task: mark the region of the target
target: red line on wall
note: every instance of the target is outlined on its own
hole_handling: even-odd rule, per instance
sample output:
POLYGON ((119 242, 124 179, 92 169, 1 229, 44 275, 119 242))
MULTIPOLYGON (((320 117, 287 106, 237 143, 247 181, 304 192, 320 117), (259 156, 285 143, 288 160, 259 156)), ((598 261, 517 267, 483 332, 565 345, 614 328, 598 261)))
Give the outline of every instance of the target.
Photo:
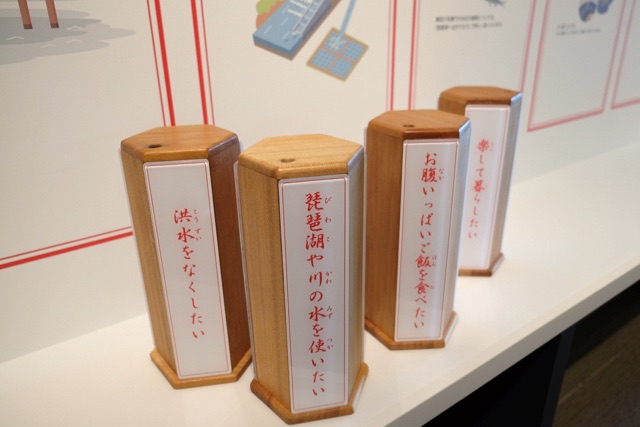
POLYGON ((534 123, 534 118, 536 110, 536 102, 537 86, 542 60, 542 52, 544 48, 545 40, 545 35, 551 0, 547 0, 544 15, 539 48, 538 49, 538 57, 534 79, 532 96, 527 129, 530 132, 558 125, 565 124, 569 122, 602 114, 604 112, 609 90, 614 60, 616 55, 621 29, 623 12, 625 11, 626 0, 622 4, 615 37, 607 76, 606 80, 601 104, 598 108, 587 111, 575 113, 565 117, 550 120, 540 123, 534 123))
POLYGON ((209 99, 210 103, 211 115, 211 123, 215 125, 215 120, 213 102, 211 82, 211 75, 209 61, 208 51, 207 36, 205 19, 203 2, 200 0, 201 13, 202 25, 202 29, 204 42, 204 46, 206 65, 209 99))
POLYGON ((169 71, 168 64, 166 44, 165 40, 163 23, 160 2, 160 0, 154 0, 158 30, 158 35, 160 46, 163 65, 163 70, 165 81, 167 101, 169 112, 171 127, 176 125, 175 117, 169 71))
POLYGON ((149 0, 147 0, 147 5, 148 15, 151 37, 153 52, 157 83, 162 115, 163 125, 166 126, 166 121, 164 103, 163 99, 161 86, 160 81, 160 76, 157 57, 154 31, 150 5, 149 0))
POLYGON ((527 130, 530 131, 534 130, 533 122, 533 118, 535 114, 535 109, 537 94, 537 84, 541 68, 543 52, 543 48, 545 40, 545 36, 550 6, 550 0, 547 0, 545 6, 543 17, 543 21, 537 55, 532 92, 528 122, 527 130))
POLYGON ((387 110, 394 110, 394 96, 395 74, 395 63, 396 31, 397 0, 390 0, 389 35, 389 45, 388 49, 389 53, 388 60, 387 105, 387 110))
POLYGON ((412 15, 411 41, 410 52, 409 88, 408 101, 408 109, 410 110, 415 107, 415 98, 414 94, 415 86, 415 69, 417 60, 416 56, 417 42, 417 32, 418 10, 418 6, 419 0, 413 0, 412 15))
POLYGON ((607 79, 605 88, 605 92, 602 101, 601 110, 604 111, 606 107, 606 102, 609 94, 609 90, 611 85, 611 80, 613 72, 615 58, 617 53, 622 25, 624 13, 626 6, 627 1, 625 0, 624 1, 621 7, 620 14, 618 22, 618 27, 616 32, 616 36, 614 42, 613 52, 611 58, 607 75, 607 79))
POLYGON ((522 91, 524 90, 525 79, 528 66, 528 61, 531 43, 531 38, 534 20, 535 12, 536 0, 532 0, 529 14, 527 35, 525 40, 524 53, 524 58, 522 66, 520 81, 520 85, 519 90, 522 91))
POLYGON ((126 227, 108 232, 102 233, 87 237, 73 240, 66 242, 41 248, 2 258, 0 258, 0 262, 6 260, 15 259, 12 261, 8 261, 0 264, 0 270, 31 262, 78 250, 108 242, 123 238, 132 236, 133 232, 131 227, 126 227), (17 259, 14 258, 22 257, 33 253, 33 255, 17 259), (101 238, 95 239, 101 236, 107 236, 101 238))
POLYGON ((618 102, 618 91, 622 72, 624 67, 627 48, 628 43, 633 21, 631 20, 633 19, 636 2, 634 0, 631 4, 625 37, 619 66, 615 84, 613 97, 611 109, 615 109, 624 107, 640 102, 640 98, 623 101, 618 102))
POLYGON ((198 78, 200 91, 200 96, 203 119, 203 124, 208 124, 207 104, 204 80, 203 65, 200 41, 200 32, 198 26, 198 17, 196 5, 196 0, 191 0, 191 7, 193 28, 197 63, 198 78))

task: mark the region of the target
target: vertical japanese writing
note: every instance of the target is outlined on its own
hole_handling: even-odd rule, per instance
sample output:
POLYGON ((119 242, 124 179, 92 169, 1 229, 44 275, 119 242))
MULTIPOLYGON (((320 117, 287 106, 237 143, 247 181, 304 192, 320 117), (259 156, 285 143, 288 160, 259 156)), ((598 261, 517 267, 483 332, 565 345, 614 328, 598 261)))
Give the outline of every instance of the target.
POLYGON ((469 159, 465 189, 465 203, 461 233, 459 261, 459 269, 475 269, 484 270, 488 269, 494 260, 493 255, 496 243, 494 238, 496 221, 500 207, 499 203, 500 191, 505 159, 507 131, 509 123, 509 107, 485 105, 471 105, 466 108, 465 115, 470 118, 473 125, 473 136, 469 148, 469 159))
POLYGON ((173 215, 173 224, 175 224, 176 235, 176 239, 180 242, 178 246, 180 255, 184 261, 181 268, 184 281, 184 289, 185 299, 187 299, 192 310, 188 317, 188 321, 192 326, 191 336, 196 340, 201 336, 206 335, 205 330, 205 323, 203 315, 199 312, 198 293, 199 287, 197 270, 198 266, 197 261, 199 256, 198 243, 201 239, 200 233, 202 229, 198 227, 199 217, 198 219, 197 209, 184 207, 179 209, 175 209, 173 215))
POLYGON ((332 271, 324 269, 324 255, 330 242, 330 236, 325 236, 323 224, 331 222, 331 218, 324 213, 325 208, 331 201, 331 197, 324 197, 321 191, 305 194, 305 203, 307 232, 303 248, 308 256, 306 260, 310 269, 309 278, 309 299, 311 306, 308 325, 311 338, 308 350, 310 355, 309 365, 310 371, 311 392, 315 397, 327 390, 324 386, 325 378, 324 367, 325 359, 333 347, 333 338, 327 334, 327 323, 331 322, 333 314, 333 307, 327 304, 324 298, 324 292, 331 292, 330 286, 332 271))
POLYGON ((394 338, 397 341, 417 341, 440 338, 443 330, 443 302, 451 279, 447 272, 451 264, 449 252, 452 229, 452 214, 457 166, 458 142, 446 140, 434 142, 428 141, 405 142, 403 158, 403 174, 401 202, 396 303, 396 318, 394 338))
POLYGON ((207 160, 157 162, 145 164, 147 187, 163 289, 172 345, 175 357, 176 373, 179 378, 191 378, 230 373, 231 365, 224 307, 224 297, 222 288, 209 168, 207 160), (176 188, 188 188, 190 191, 175 191, 176 188))
POLYGON ((472 206, 469 206, 470 212, 470 218, 467 224, 467 238, 473 239, 478 237, 478 229, 482 219, 482 214, 479 207, 482 202, 486 188, 485 175, 485 159, 489 154, 493 147, 493 143, 486 139, 481 139, 475 147, 472 147, 476 152, 477 163, 469 180, 471 186, 468 190, 472 197, 472 206))
POLYGON ((419 245, 415 260, 414 293, 413 328, 423 330, 426 325, 425 321, 428 304, 429 292, 433 287, 430 275, 432 269, 436 266, 437 258, 432 241, 433 231, 434 215, 439 215, 434 208, 434 202, 437 196, 438 184, 443 178, 444 169, 439 167, 437 153, 427 152, 424 159, 420 180, 420 190, 421 206, 419 220, 415 225, 419 245))
POLYGON ((285 299, 287 320, 292 412, 302 412, 312 409, 325 408, 342 405, 347 401, 347 333, 346 324, 348 317, 347 304, 348 300, 347 281, 348 252, 345 248, 348 241, 347 204, 347 180, 343 175, 334 178, 284 180, 281 184, 281 221, 283 240, 283 258, 285 273, 285 299))

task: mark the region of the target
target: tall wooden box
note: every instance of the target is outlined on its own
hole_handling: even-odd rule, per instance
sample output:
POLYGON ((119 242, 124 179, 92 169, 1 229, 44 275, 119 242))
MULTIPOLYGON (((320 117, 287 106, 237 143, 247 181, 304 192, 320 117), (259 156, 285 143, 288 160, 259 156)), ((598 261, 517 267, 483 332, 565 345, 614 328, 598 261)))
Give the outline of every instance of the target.
POLYGON ((363 360, 363 332, 362 236, 364 161, 363 148, 358 144, 324 135, 302 135, 264 139, 243 152, 238 161, 237 174, 243 229, 244 250, 253 342, 255 376, 250 389, 288 424, 352 414, 368 370, 363 360))
POLYGON ((409 349, 443 347, 457 319, 453 307, 465 181, 467 169, 470 129, 468 121, 465 117, 435 110, 416 110, 412 111, 389 111, 370 121, 366 133, 367 172, 366 177, 365 287, 366 291, 365 323, 367 330, 390 349, 409 349))
POLYGON ((441 93, 439 100, 439 109, 457 114, 465 115, 470 119, 472 131, 469 165, 466 188, 466 197, 460 250, 459 275, 491 276, 503 260, 503 255, 501 250, 507 204, 515 152, 522 99, 521 93, 496 87, 466 87, 462 86, 449 89, 441 93))
POLYGON ((124 140, 121 145, 121 154, 135 235, 142 271, 155 345, 151 358, 174 388, 180 388, 236 381, 251 361, 250 339, 244 288, 234 175, 234 165, 240 152, 240 145, 236 134, 214 126, 201 125, 156 128, 124 140))

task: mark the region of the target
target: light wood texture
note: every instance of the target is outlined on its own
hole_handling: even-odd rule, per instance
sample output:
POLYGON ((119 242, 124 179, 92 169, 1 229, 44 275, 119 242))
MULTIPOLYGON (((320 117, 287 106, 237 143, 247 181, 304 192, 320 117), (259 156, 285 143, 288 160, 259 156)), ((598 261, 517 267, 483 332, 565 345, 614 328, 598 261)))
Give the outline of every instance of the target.
MULTIPOLYGON (((459 277, 456 288, 456 310, 461 316, 445 348, 434 350, 390 351, 369 333, 365 334, 366 361, 370 372, 354 415, 313 422, 309 427, 398 426, 421 426, 566 329, 640 279, 640 180, 640 137, 624 146, 520 182, 512 187, 505 239, 508 255, 498 273, 489 278, 459 277), (547 209, 539 209, 540 194, 544 196, 547 209)), ((283 421, 249 390, 253 375, 247 372, 237 382, 213 387, 201 387, 175 392, 144 354, 153 346, 147 315, 142 315, 4 362, 0 364, 0 416, 1 426, 83 426, 102 427, 151 425, 179 427, 206 426, 236 426, 283 427, 283 421)), ((106 245, 99 255, 112 262, 127 257, 137 264, 133 239, 121 239, 106 245)), ((623 339, 625 346, 640 350, 639 330, 623 339)), ((90 250, 67 254, 80 262, 96 259, 90 250)), ((100 309, 110 309, 112 302, 105 299, 100 309)), ((132 276, 129 286, 139 286, 138 279, 132 276)), ((598 391, 610 391, 597 382, 598 391)))
POLYGON ((240 157, 239 164, 267 176, 278 180, 282 179, 302 177, 321 176, 348 173, 348 166, 350 161, 361 147, 349 141, 319 134, 286 136, 267 138, 261 141, 259 147, 257 144, 244 151, 240 157))
POLYGON ((368 372, 368 366, 364 363, 360 363, 359 369, 355 371, 353 385, 350 389, 349 400, 347 405, 303 413, 292 414, 287 406, 285 406, 266 388, 259 381, 255 379, 250 383, 251 391, 257 396, 273 411, 288 424, 295 424, 348 415, 353 414, 364 385, 368 372))
MULTIPOLYGON (((389 348, 393 350, 440 347, 444 345, 443 340, 412 342, 401 342, 395 341, 399 238, 403 161, 403 142, 409 140, 459 138, 461 129, 468 121, 465 117, 435 110, 413 110, 411 111, 389 111, 370 121, 367 130, 366 149, 367 153, 366 196, 365 267, 365 325, 367 330, 389 348)), ((448 309, 449 320, 447 325, 451 325, 452 307, 448 309)), ((452 301, 453 295, 446 299, 452 301)))
POLYGON ((459 268, 459 275, 464 276, 473 276, 488 277, 492 276, 501 264, 504 259, 504 255, 500 252, 497 257, 492 257, 493 260, 488 269, 469 269, 459 268))
POLYGON ((252 356, 251 350, 247 350, 244 356, 237 363, 230 374, 194 378, 182 379, 177 376, 175 371, 160 354, 158 350, 154 349, 150 355, 151 359, 175 390, 199 386, 203 386, 227 383, 237 381, 250 364, 252 356))
POLYGON ((301 135, 296 136, 267 138, 251 147, 240 155, 238 163, 238 183, 242 217, 247 283, 252 324, 255 377, 251 384, 251 390, 284 421, 290 424, 352 414, 369 369, 363 361, 363 316, 362 241, 364 165, 364 150, 359 144, 323 135, 301 135), (331 175, 349 174, 350 207, 349 288, 349 358, 347 362, 349 369, 349 404, 340 407, 294 414, 291 411, 283 268, 279 197, 278 187, 280 179, 331 175))
POLYGON ((456 114, 465 115, 465 110, 468 105, 506 105, 511 106, 520 101, 520 93, 512 90, 497 87, 485 86, 458 86, 443 91, 440 95, 438 103, 438 109, 442 111, 447 111, 456 114))
POLYGON ((482 276, 492 276, 503 260, 502 245, 509 192, 513 168, 522 101, 522 94, 516 91, 495 87, 469 86, 461 86, 448 89, 440 94, 438 108, 443 111, 447 111, 456 114, 465 115, 467 105, 494 105, 510 107, 509 121, 504 150, 502 177, 498 191, 496 214, 494 225, 493 237, 489 251, 490 266, 486 269, 459 269, 459 275, 482 276))
POLYGON ((156 128, 124 140, 121 145, 121 153, 135 237, 139 255, 156 349, 152 354, 152 359, 175 388, 180 388, 236 381, 250 362, 250 340, 244 289, 236 198, 233 168, 240 152, 240 145, 236 135, 223 129, 205 125, 156 128), (208 159, 216 219, 222 287, 225 298, 225 311, 232 369, 232 374, 197 378, 186 381, 177 379, 175 356, 172 345, 169 324, 152 223, 144 176, 144 163, 150 162, 189 159, 208 159), (165 364, 158 361, 161 356, 165 364))

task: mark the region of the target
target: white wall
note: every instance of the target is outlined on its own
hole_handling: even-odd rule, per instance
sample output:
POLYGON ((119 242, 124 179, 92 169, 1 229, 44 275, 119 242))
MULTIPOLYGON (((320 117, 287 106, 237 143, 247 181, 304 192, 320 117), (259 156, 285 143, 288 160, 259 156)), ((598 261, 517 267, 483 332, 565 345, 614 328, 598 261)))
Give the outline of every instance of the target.
POLYGON ((387 109, 434 108, 439 92, 453 85, 495 85, 524 91, 524 107, 514 173, 516 183, 639 139, 640 83, 640 7, 637 0, 614 0, 607 13, 596 13, 588 23, 579 20, 578 1, 544 0, 516 1, 458 0, 381 0, 357 3, 345 32, 369 47, 345 82, 308 67, 307 62, 331 27, 341 28, 350 0, 342 0, 292 60, 254 46, 255 2, 195 1, 203 76, 202 85, 207 115, 203 111, 191 3, 159 0, 165 39, 164 63, 155 1, 56 0, 60 29, 48 28, 44 1, 29 1, 34 30, 23 30, 16 1, 1 0, 0 11, 0 221, 0 362, 146 312, 146 308, 118 153, 119 141, 138 132, 171 123, 164 64, 170 76, 175 124, 212 123, 238 133, 246 148, 266 136, 305 133, 324 133, 360 142, 366 122, 387 109))

